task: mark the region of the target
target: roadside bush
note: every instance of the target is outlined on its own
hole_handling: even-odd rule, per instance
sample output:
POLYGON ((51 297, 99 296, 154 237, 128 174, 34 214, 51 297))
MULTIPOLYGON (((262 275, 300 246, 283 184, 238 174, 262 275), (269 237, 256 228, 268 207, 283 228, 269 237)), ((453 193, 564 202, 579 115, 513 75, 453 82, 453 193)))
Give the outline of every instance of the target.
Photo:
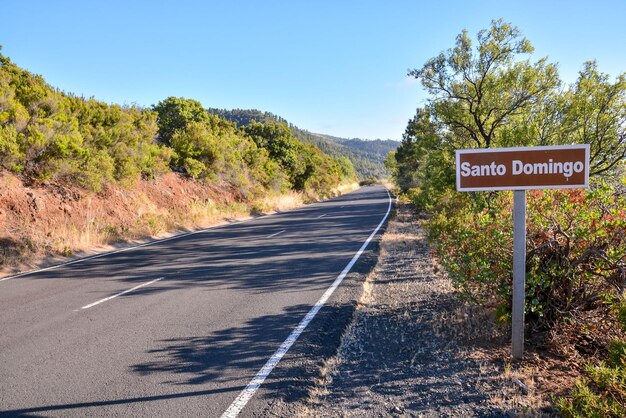
POLYGON ((53 180, 77 184, 84 188, 98 192, 105 184, 114 182, 131 185, 142 176, 150 178, 168 171, 172 153, 170 148, 158 145, 155 141, 158 130, 156 112, 132 106, 111 105, 92 99, 86 99, 61 92, 46 84, 42 78, 18 67, 7 58, 0 54, 0 167, 19 174, 29 181, 42 182, 53 180))
POLYGON ((359 183, 360 186, 367 186, 379 183, 379 180, 375 178, 372 177, 361 180, 359 183))
POLYGON ((252 177, 257 179, 260 183, 267 191, 280 194, 287 193, 290 189, 290 182, 287 174, 280 166, 278 162, 270 158, 267 150, 259 147, 254 143, 250 143, 250 145, 245 151, 243 158, 249 168, 252 177))
POLYGON ((182 166, 189 176, 195 179, 199 178, 202 174, 207 173, 207 168, 205 164, 198 160, 190 157, 187 157, 182 160, 182 166))
POLYGON ((340 176, 342 181, 350 181, 356 179, 357 176, 356 171, 352 162, 348 157, 343 156, 335 158, 335 161, 338 167, 340 172, 340 176))
POLYGON ((558 323, 565 318, 576 317, 581 313, 599 309, 607 310, 611 303, 621 296, 626 287, 626 194, 605 184, 600 184, 590 190, 580 190, 535 191, 530 193, 529 208, 527 275, 532 291, 529 307, 530 313, 547 326, 558 323))
MULTIPOLYGON (((585 367, 586 379, 577 382, 569 397, 563 397, 557 400, 556 404, 561 413, 567 418, 588 417, 604 417, 617 418, 626 416, 626 341, 615 340, 609 346, 609 352, 608 359, 597 364, 589 364, 585 367)), ((616 314, 622 328, 626 333, 626 304, 622 302, 617 305, 616 314)))
POLYGON ((510 194, 502 193, 494 204, 491 211, 486 209, 479 213, 468 210, 456 212, 453 216, 445 211, 434 215, 429 222, 429 233, 436 238, 436 251, 455 286, 463 296, 478 303, 491 305, 508 306, 511 290, 512 248, 512 219, 510 210, 511 200, 510 194))
MULTIPOLYGON (((548 329, 564 321, 576 320, 581 313, 596 310, 608 316, 611 304, 621 296, 626 286, 626 195, 604 184, 587 191, 578 190, 534 191, 528 193, 527 226, 527 268, 526 287, 527 321, 536 329, 548 329)), ((430 224, 431 232, 438 239, 436 249, 454 284, 465 296, 482 303, 491 303, 498 307, 502 319, 506 319, 510 309, 512 274, 512 238, 511 193, 499 193, 490 203, 490 207, 477 214, 468 209, 453 216, 449 214, 435 215, 430 224)))
POLYGON ((340 167, 333 158, 323 153, 317 148, 310 144, 302 144, 300 152, 304 167, 304 171, 294 179, 294 188, 303 192, 312 197, 327 197, 332 195, 334 189, 340 182, 341 176, 340 167))
POLYGON ((170 143, 176 155, 175 166, 184 168, 187 173, 193 178, 206 177, 210 176, 212 173, 210 169, 218 157, 219 149, 218 137, 209 124, 198 122, 192 122, 184 128, 176 131, 171 138, 170 143))
POLYGON ((302 189, 302 184, 297 184, 299 180, 302 183, 302 176, 304 176, 307 168, 304 161, 303 144, 296 139, 287 125, 283 123, 277 123, 275 122, 264 124, 253 121, 244 128, 246 136, 253 140, 257 147, 267 150, 269 157, 276 162, 285 172, 289 178, 291 185, 297 189, 302 189))
POLYGON ((114 176, 115 168, 113 159, 105 150, 100 150, 89 154, 86 158, 86 161, 81 172, 78 176, 78 180, 79 184, 87 189, 99 192, 106 184, 114 182, 114 176))
POLYGON ((5 126, 0 126, 0 160, 2 163, 3 168, 16 172, 21 172, 23 169, 23 161, 24 155, 20 148, 20 140, 18 136, 20 135, 17 131, 14 126, 10 125, 5 126))
POLYGON ((337 160, 322 152, 315 146, 303 143, 296 139, 287 124, 273 122, 264 124, 253 121, 244 129, 245 134, 259 147, 267 151, 269 158, 276 162, 286 174, 292 189, 303 192, 308 195, 322 197, 330 195, 332 191, 342 180, 353 175, 350 162, 337 160))
POLYGON ((193 122, 209 122, 209 115, 206 110, 202 107, 201 103, 196 100, 170 96, 152 107, 152 110, 158 114, 159 132, 159 141, 164 144, 168 145, 176 131, 183 129, 189 124, 193 122))
POLYGON ((249 199, 263 193, 264 189, 276 187, 279 191, 285 189, 286 176, 278 164, 271 162, 267 151, 258 147, 251 139, 243 134, 233 123, 220 119, 214 115, 207 115, 207 120, 202 122, 190 122, 183 128, 176 130, 171 138, 170 143, 173 153, 172 165, 175 170, 185 172, 194 179, 201 179, 206 182, 213 182, 229 188, 242 199, 249 199))

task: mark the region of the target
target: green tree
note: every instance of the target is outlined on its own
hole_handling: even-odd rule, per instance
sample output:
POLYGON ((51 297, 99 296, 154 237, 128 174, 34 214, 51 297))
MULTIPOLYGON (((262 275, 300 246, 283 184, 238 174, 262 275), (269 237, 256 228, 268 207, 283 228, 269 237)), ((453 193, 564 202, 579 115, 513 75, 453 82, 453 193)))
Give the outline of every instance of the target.
POLYGON ((296 190, 300 190, 310 194, 316 194, 323 197, 331 194, 333 188, 339 184, 340 178, 340 169, 335 160, 323 153, 316 147, 310 144, 302 144, 300 152, 303 161, 304 169, 300 174, 296 175, 293 181, 293 186, 296 190))
MULTIPOLYGON (((532 64, 529 59, 521 61, 520 56, 529 55, 534 49, 527 39, 521 36, 519 29, 501 20, 493 21, 489 30, 483 30, 478 33, 476 49, 472 45, 472 41, 465 30, 457 37, 455 47, 429 60, 422 68, 409 71, 409 75, 419 79, 432 96, 429 104, 433 117, 453 134, 452 138, 459 147, 487 148, 500 144, 500 131, 515 117, 529 111, 553 92, 560 84, 556 66, 547 62, 545 57, 532 64)), ((532 138, 518 138, 519 143, 529 142, 532 138)))
POLYGON ((191 122, 181 129, 176 130, 170 141, 171 146, 176 154, 176 165, 184 169, 191 177, 196 178, 212 174, 209 170, 221 155, 218 135, 209 123, 195 122, 191 122))
POLYGON ((356 171, 354 166, 351 160, 345 156, 334 158, 338 166, 342 180, 356 180, 356 171))
POLYGON ((429 108, 417 109, 415 117, 410 120, 405 130, 401 144, 396 150, 393 157, 395 161, 392 165, 394 167, 393 174, 394 179, 397 185, 404 191, 420 186, 420 170, 424 168, 425 159, 429 153, 441 148, 443 143, 443 138, 439 133, 436 125, 432 120, 429 108))
POLYGON ((596 62, 592 61, 585 63, 574 86, 564 94, 564 116, 561 143, 589 143, 591 150, 591 174, 601 174, 613 169, 626 158, 626 72, 619 75, 614 83, 609 80, 609 76, 598 71, 596 62))
POLYGON ((306 169, 302 156, 302 152, 303 144, 296 139, 287 125, 283 123, 272 122, 264 124, 252 121, 249 125, 245 127, 245 133, 254 141, 257 146, 267 150, 270 158, 276 161, 285 171, 288 175, 292 184, 295 184, 297 177, 302 175, 306 169))
POLYGON ((191 99, 173 97, 169 97, 153 106, 152 110, 158 113, 159 141, 167 145, 177 130, 185 128, 190 122, 206 122, 210 119, 207 112, 198 101, 191 99))

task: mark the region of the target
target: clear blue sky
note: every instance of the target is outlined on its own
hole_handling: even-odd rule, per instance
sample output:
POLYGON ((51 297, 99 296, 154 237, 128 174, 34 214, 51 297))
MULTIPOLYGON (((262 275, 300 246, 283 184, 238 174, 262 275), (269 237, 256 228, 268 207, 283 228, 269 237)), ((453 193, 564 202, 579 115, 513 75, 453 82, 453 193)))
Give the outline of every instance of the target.
POLYGON ((600 70, 614 76, 626 70, 626 1, 531 0, 517 1, 339 1, 314 0, 202 1, 74 1, 0 0, 0 43, 3 47, 2 53, 19 65, 44 76, 49 83, 65 91, 110 102, 149 106, 169 96, 182 96, 199 100, 206 107, 233 108, 254 108, 273 112, 304 129, 344 137, 400 139, 408 120, 426 97, 419 86, 406 78, 407 69, 419 67, 429 58, 453 46, 456 35, 465 27, 473 37, 493 19, 501 18, 518 26, 535 47, 535 58, 547 56, 551 62, 558 62, 562 78, 567 82, 573 82, 584 61, 597 59, 600 70))

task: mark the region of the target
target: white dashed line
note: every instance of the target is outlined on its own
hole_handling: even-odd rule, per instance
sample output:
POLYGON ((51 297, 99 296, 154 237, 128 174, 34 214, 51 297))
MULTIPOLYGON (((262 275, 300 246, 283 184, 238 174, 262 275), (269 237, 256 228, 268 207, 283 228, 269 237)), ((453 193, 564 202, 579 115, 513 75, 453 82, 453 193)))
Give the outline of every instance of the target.
POLYGON ((132 288, 119 293, 108 297, 97 301, 93 303, 86 305, 80 308, 82 310, 88 309, 92 307, 120 296, 131 292, 138 289, 149 285, 164 279, 164 277, 161 277, 146 283, 136 286, 132 288))

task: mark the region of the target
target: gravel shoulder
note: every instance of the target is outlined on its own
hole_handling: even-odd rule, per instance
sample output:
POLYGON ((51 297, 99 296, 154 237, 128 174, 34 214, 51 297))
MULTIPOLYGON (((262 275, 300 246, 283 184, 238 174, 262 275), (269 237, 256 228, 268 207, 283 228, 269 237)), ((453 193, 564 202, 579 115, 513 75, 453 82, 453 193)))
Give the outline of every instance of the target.
POLYGON ((431 257, 426 237, 418 218, 407 205, 400 204, 382 239, 378 264, 368 277, 352 321, 343 336, 337 354, 327 359, 321 369, 321 376, 298 411, 301 417, 372 416, 451 417, 465 416, 493 417, 518 416, 553 416, 541 386, 539 371, 525 362, 526 366, 510 365, 508 358, 508 339, 505 330, 494 327, 488 309, 472 306, 460 300, 448 280, 431 257))

